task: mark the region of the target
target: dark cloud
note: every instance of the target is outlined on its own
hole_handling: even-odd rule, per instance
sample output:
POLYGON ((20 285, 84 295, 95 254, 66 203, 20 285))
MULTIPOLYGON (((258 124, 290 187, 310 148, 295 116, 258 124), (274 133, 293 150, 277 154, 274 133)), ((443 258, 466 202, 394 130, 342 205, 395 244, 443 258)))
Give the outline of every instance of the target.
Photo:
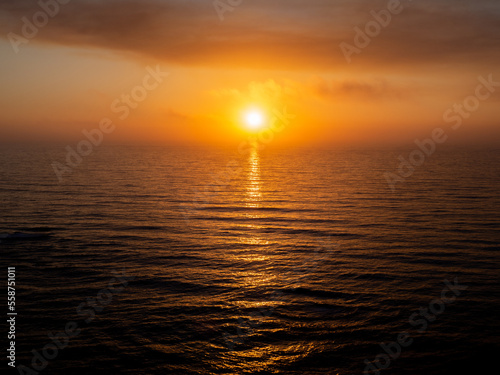
POLYGON ((388 82, 386 79, 366 80, 329 81, 321 78, 317 78, 314 83, 312 88, 315 94, 322 98, 336 100, 340 98, 352 98, 370 100, 372 101, 388 99, 398 99, 407 98, 411 95, 414 95, 417 90, 414 84, 407 86, 388 82))
MULTIPOLYGON (((353 43, 355 25, 362 27, 371 19, 370 10, 378 11, 386 7, 387 1, 303 0, 245 1, 232 12, 225 13, 225 21, 220 22, 211 0, 108 0, 72 0, 44 27, 31 43, 51 43, 70 46, 96 47, 181 64, 204 66, 298 69, 347 67, 339 46, 341 42, 353 43)), ((372 64, 389 69, 394 65, 473 63, 487 59, 498 62, 500 41, 500 3, 496 0, 433 0, 405 1, 405 9, 400 15, 394 15, 391 23, 358 55, 353 55, 354 68, 372 64)), ((5 39, 10 31, 21 35, 22 17, 30 17, 41 9, 35 0, 0 0, 0 31, 5 39)))

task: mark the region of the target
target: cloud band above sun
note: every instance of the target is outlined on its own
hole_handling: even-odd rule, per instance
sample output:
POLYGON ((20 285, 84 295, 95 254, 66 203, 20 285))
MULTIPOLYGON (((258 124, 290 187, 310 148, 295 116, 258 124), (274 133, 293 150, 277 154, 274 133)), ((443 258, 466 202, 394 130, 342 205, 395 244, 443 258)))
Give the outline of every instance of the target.
MULTIPOLYGON (((388 1, 358 0, 347 1, 315 0, 279 0, 271 2, 260 0, 243 3, 222 23, 209 1, 151 0, 113 0, 105 1, 73 0, 62 6, 60 10, 37 35, 35 42, 109 49, 117 52, 158 59, 178 64, 235 67, 305 69, 344 66, 345 60, 339 47, 340 43, 351 42, 355 35, 354 26, 366 24, 372 17, 371 12, 385 8, 388 1)), ((377 41, 364 51, 358 65, 375 64, 381 69, 394 65, 408 65, 452 61, 473 62, 480 58, 498 61, 500 25, 498 21, 499 4, 497 0, 423 0, 411 2, 401 14, 396 15, 377 41)), ((4 38, 11 32, 21 33, 23 16, 29 18, 41 10, 38 3, 30 0, 0 0, 0 30, 4 38)))

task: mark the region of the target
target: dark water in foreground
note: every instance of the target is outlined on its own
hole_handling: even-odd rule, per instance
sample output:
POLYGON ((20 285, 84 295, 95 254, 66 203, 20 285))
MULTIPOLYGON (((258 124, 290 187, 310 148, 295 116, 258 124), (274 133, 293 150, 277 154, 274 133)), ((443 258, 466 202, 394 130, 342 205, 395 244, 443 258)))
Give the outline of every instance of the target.
POLYGON ((63 331, 66 324, 73 321, 80 330, 40 374, 363 374, 366 359, 373 361, 382 351, 380 344, 395 341, 401 332, 408 332, 413 340, 382 374, 483 374, 487 364, 495 365, 500 349, 499 297, 500 205, 500 151, 445 151, 436 153, 392 193, 381 174, 396 169, 398 152, 352 151, 253 151, 241 156, 235 151, 118 147, 99 150, 59 184, 49 163, 65 159, 61 149, 36 149, 4 148, 0 153, 0 233, 24 232, 42 234, 47 238, 2 240, 0 251, 3 279, 7 278, 6 266, 15 266, 17 286, 17 363, 31 367, 33 349, 39 351, 52 341, 47 334, 63 331), (434 311, 445 308, 436 318, 409 322, 410 316, 440 297, 446 280, 467 286, 451 303, 433 305, 434 311), (132 278, 121 288, 114 275, 123 272, 132 278), (212 196, 196 194, 206 189, 212 196), (116 290, 109 294, 110 280, 116 290), (432 320, 423 331, 423 321, 432 320))

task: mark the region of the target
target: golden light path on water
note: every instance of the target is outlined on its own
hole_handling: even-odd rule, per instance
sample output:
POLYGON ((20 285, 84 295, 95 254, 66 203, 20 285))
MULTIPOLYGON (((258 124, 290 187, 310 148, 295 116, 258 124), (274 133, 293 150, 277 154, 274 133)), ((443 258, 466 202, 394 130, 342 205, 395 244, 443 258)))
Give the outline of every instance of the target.
MULTIPOLYGON (((249 229, 247 236, 241 238, 241 243, 253 246, 243 255, 239 254, 238 259, 250 262, 264 262, 266 266, 244 272, 244 280, 241 286, 248 289, 260 289, 275 292, 273 285, 278 277, 273 270, 276 258, 270 254, 269 246, 272 242, 265 239, 257 233, 266 226, 257 224, 270 213, 259 209, 266 207, 263 191, 265 192, 264 180, 261 173, 261 157, 255 144, 247 160, 246 187, 244 204, 247 209, 244 215, 252 221, 244 226, 249 229)), ((228 354, 226 360, 230 362, 235 362, 248 371, 252 368, 259 370, 266 369, 282 361, 285 356, 289 360, 300 360, 313 350, 314 344, 309 342, 286 346, 263 345, 240 351, 233 351, 228 354), (241 362, 246 364, 241 366, 241 362)), ((252 323, 262 324, 268 320, 275 319, 272 312, 285 302, 269 297, 255 300, 244 298, 236 302, 240 316, 234 318, 252 319, 252 323), (261 315, 261 311, 270 311, 269 316, 261 315)), ((250 343, 256 338, 251 334, 247 337, 242 338, 244 343, 250 343)))
MULTIPOLYGON (((261 185, 260 162, 259 155, 255 146, 251 151, 248 162, 248 176, 247 180, 246 201, 246 208, 260 208, 260 202, 262 198, 261 193, 261 185)), ((250 217, 258 217, 255 215, 247 215, 250 217)))
MULTIPOLYGON (((262 207, 262 183, 260 163, 260 158, 257 147, 253 146, 247 160, 246 181, 244 203, 246 209, 244 213, 245 217, 250 219, 247 223, 243 225, 246 229, 243 233, 246 235, 240 237, 240 242, 246 245, 250 245, 249 251, 241 252, 238 258, 251 262, 267 261, 271 260, 264 247, 269 245, 269 241, 264 239, 259 234, 259 230, 264 226, 256 224, 262 217, 263 213, 258 210, 262 207)), ((252 285, 265 285, 272 276, 260 271, 251 271, 247 273, 248 278, 247 282, 252 285)))
MULTIPOLYGON (((245 207, 250 210, 244 213, 246 217, 252 219, 259 219, 263 215, 257 210, 261 208, 262 196, 262 184, 260 164, 260 157, 256 146, 251 148, 251 152, 248 158, 246 184, 245 201, 245 207)), ((248 234, 250 235, 241 239, 242 243, 253 245, 268 245, 269 241, 262 240, 260 237, 254 234, 248 234)), ((245 225, 248 229, 258 229, 263 227, 252 222, 245 225)))

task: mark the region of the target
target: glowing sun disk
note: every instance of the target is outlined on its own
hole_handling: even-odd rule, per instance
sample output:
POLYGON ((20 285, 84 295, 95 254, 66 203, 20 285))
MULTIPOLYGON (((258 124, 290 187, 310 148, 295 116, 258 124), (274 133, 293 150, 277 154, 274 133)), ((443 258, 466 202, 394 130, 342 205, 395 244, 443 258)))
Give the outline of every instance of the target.
POLYGON ((259 128, 263 125, 264 121, 264 117, 261 112, 254 110, 253 110, 246 113, 245 118, 246 125, 251 129, 255 129, 259 128))

